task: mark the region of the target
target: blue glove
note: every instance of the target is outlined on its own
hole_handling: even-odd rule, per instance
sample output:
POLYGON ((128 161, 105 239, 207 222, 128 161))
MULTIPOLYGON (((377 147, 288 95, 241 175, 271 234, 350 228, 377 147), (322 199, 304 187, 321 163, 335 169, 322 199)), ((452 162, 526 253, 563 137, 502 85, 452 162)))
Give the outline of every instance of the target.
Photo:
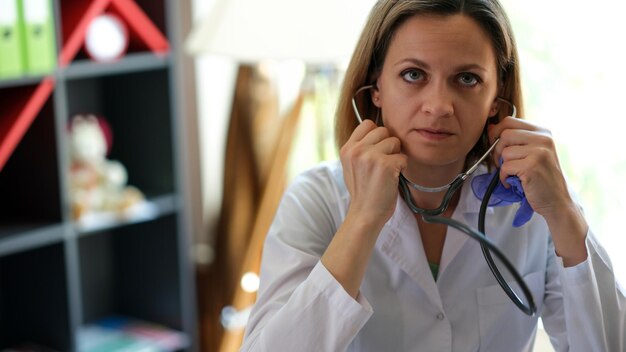
MULTIPOLYGON (((510 176, 505 180, 511 187, 508 189, 499 181, 489 200, 489 206, 507 206, 521 201, 521 204, 515 215, 513 223, 513 227, 520 227, 530 220, 534 212, 527 200, 520 179, 516 176, 510 176)), ((498 170, 492 173, 480 175, 473 178, 471 186, 475 196, 481 200, 483 199, 491 179, 498 170)))

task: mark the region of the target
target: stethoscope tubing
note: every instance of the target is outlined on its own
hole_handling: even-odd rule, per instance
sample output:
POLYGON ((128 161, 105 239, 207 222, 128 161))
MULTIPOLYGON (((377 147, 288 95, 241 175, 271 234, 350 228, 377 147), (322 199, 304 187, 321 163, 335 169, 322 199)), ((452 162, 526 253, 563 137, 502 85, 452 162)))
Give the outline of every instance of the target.
MULTIPOLYGON (((420 214, 426 222, 443 224, 457 229, 480 243, 483 255, 494 277, 505 293, 511 300, 521 311, 530 316, 534 316, 536 312, 536 306, 531 292, 522 277, 513 265, 504 254, 484 233, 485 216, 487 207, 491 196, 499 179, 498 173, 496 172, 490 183, 488 188, 482 201, 479 213, 479 232, 473 229, 467 225, 453 219, 435 215, 431 213, 439 210, 444 207, 445 197, 440 208, 434 209, 423 209, 416 206, 413 202, 404 179, 400 178, 399 186, 402 195, 411 211, 416 214, 420 214), (521 288, 528 304, 525 304, 513 290, 503 277, 499 269, 492 258, 491 253, 494 253, 512 275, 514 279, 521 288)), ((446 195, 454 193, 452 186, 446 195)))
POLYGON ((519 273, 495 246, 491 247, 487 244, 492 242, 486 237, 485 222, 486 210, 488 206, 491 196, 498 184, 499 178, 499 167, 491 179, 482 201, 479 213, 478 230, 487 241, 479 241, 484 258, 496 280, 503 290, 515 305, 526 314, 530 316, 534 316, 537 309, 533 297, 529 288, 519 273), (528 303, 527 306, 512 289, 501 274, 490 253, 494 252, 507 268, 519 285, 528 303))

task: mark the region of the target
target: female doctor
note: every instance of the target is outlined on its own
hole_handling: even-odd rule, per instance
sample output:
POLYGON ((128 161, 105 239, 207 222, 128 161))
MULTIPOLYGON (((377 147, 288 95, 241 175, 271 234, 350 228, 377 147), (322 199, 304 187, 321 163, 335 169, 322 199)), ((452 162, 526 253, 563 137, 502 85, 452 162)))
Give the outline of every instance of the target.
MULTIPOLYGON (((341 161, 324 163, 300 175, 285 193, 265 242, 261 271, 261 287, 246 330, 242 351, 531 351, 539 316, 557 351, 625 351, 626 299, 613 274, 609 258, 593 236, 580 209, 568 192, 551 135, 547 130, 510 115, 509 101, 523 117, 518 56, 507 16, 497 0, 380 0, 374 7, 356 47, 345 78, 337 112, 336 132, 341 161), (537 315, 524 315, 506 296, 483 260, 479 244, 453 228, 427 222, 411 211, 397 189, 400 176, 425 187, 443 186, 470 167, 499 138, 491 158, 456 192, 443 216, 476 226, 480 203, 470 184, 477 175, 488 173, 498 162, 500 180, 508 188, 511 175, 520 180, 526 200, 536 214, 513 227, 519 205, 488 208, 485 232, 521 274, 537 304, 537 315), (351 104, 354 97, 360 115, 367 119, 359 124, 351 104)), ((421 208, 438 208, 445 192, 425 192, 411 188, 411 200, 421 208)))

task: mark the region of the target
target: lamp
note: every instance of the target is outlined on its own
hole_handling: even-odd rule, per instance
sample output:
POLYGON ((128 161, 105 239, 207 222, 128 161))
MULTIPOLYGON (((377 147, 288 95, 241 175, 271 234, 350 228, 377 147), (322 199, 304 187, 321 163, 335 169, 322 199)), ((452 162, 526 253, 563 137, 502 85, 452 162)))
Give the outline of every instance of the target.
POLYGON ((254 301, 254 296, 244 283, 255 282, 249 273, 258 273, 263 242, 281 196, 288 155, 295 133, 305 94, 310 94, 310 88, 306 88, 320 70, 324 72, 340 69, 349 59, 355 46, 367 15, 376 0, 318 0, 314 1, 294 0, 215 0, 207 16, 195 25, 185 43, 186 51, 193 55, 209 54, 227 57, 241 64, 256 64, 270 60, 275 61, 296 60, 306 66, 306 76, 291 110, 283 120, 276 143, 276 149, 261 197, 239 275, 246 287, 238 287, 229 307, 223 311, 222 322, 227 331, 221 343, 220 351, 237 350, 242 336, 242 322, 246 322, 250 306, 254 301))
POLYGON ((373 4, 374 0, 253 0, 215 0, 214 6, 206 18, 194 27, 186 43, 186 50, 191 54, 209 53, 227 56, 244 63, 256 63, 266 59, 281 60, 294 59, 301 60, 309 64, 333 64, 342 63, 350 57, 367 15, 373 4))

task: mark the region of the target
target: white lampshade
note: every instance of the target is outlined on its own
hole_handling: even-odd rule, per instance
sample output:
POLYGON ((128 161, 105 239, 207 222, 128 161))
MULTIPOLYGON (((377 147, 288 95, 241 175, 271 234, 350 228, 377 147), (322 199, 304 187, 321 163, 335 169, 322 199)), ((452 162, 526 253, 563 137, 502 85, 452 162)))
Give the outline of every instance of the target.
POLYGON ((312 64, 329 64, 346 62, 352 53, 369 12, 376 0, 215 0, 215 4, 206 18, 194 27, 186 43, 187 52, 194 54, 209 53, 228 56, 244 63, 253 63, 268 59, 284 60, 297 59, 312 64))

